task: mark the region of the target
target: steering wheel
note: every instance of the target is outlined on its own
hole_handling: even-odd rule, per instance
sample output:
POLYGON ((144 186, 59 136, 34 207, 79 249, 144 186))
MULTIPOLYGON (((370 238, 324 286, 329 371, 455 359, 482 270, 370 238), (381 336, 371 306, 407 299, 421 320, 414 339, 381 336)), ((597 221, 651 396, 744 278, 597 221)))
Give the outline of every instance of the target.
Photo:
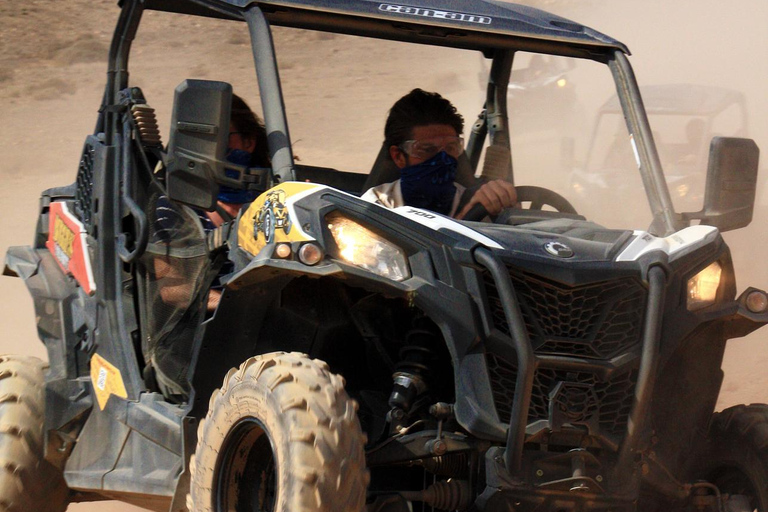
MULTIPOLYGON (((533 210, 542 211, 543 207, 548 205, 552 207, 558 212, 569 216, 573 215, 578 216, 577 211, 566 198, 556 192, 542 187, 534 186, 518 186, 516 189, 519 203, 530 202, 530 206, 525 210, 533 210)), ((472 221, 480 221, 489 214, 483 205, 478 203, 474 205, 464 217, 463 220, 472 221)), ((511 216, 506 212, 514 212, 514 208, 508 208, 501 212, 495 222, 506 224, 506 220, 501 220, 511 216)), ((555 213, 553 212, 542 212, 545 213, 555 213)))
POLYGON ((558 212, 570 214, 577 214, 577 211, 567 199, 558 193, 546 188, 535 186, 520 186, 516 188, 518 196, 518 202, 529 202, 531 203, 528 209, 535 210, 542 210, 545 205, 551 206, 558 212))

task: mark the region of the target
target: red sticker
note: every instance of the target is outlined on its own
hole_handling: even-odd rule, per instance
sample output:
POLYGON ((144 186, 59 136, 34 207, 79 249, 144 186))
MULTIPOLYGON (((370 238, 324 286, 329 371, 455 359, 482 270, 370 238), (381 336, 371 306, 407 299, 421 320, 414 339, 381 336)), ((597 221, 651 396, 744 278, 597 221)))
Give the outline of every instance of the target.
POLYGON ((71 274, 89 295, 95 291, 95 285, 90 260, 87 255, 86 232, 83 225, 75 216, 71 214, 66 204, 62 202, 54 202, 50 204, 49 217, 49 235, 46 246, 53 255, 64 273, 71 274))

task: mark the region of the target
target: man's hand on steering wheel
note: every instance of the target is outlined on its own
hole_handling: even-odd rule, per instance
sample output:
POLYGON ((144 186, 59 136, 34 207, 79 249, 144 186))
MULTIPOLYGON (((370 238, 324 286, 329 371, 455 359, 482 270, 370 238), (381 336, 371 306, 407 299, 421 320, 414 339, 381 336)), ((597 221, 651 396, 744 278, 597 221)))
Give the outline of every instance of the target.
MULTIPOLYGON (((528 203, 527 211, 542 211, 545 206, 549 206, 559 214, 583 219, 567 199, 556 192, 542 187, 534 186, 513 187, 516 203, 511 206, 521 208, 524 203, 528 203)), ((467 207, 463 208, 461 214, 457 219, 472 221, 480 221, 490 214, 481 201, 475 201, 474 195, 467 207)), ((493 222, 507 223, 509 214, 514 211, 506 207, 506 211, 495 218, 493 222)), ((507 186, 512 186, 508 183, 504 182, 507 186)))
POLYGON ((504 180, 493 180, 484 184, 477 190, 469 201, 456 216, 456 219, 462 219, 475 205, 479 204, 483 206, 489 215, 498 215, 503 209, 514 207, 517 203, 517 192, 514 185, 504 180))

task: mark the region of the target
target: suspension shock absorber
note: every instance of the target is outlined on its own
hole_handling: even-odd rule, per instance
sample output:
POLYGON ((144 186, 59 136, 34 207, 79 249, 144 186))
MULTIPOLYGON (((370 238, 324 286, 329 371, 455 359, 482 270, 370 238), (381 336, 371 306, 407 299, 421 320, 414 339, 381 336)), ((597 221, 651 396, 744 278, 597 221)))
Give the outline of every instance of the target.
POLYGON ((390 409, 389 419, 394 430, 399 431, 405 424, 419 398, 427 391, 431 375, 430 365, 436 356, 432 348, 440 337, 437 327, 426 316, 416 320, 412 329, 405 335, 406 344, 399 352, 400 360, 393 375, 393 388, 388 402, 390 409))

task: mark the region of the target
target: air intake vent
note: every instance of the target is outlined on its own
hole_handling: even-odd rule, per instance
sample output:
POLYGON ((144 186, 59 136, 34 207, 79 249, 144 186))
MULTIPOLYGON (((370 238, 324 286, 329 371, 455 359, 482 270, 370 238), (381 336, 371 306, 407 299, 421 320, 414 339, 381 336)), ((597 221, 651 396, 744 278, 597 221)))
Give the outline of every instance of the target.
MULTIPOLYGON (((609 359, 627 351, 640 343, 647 293, 642 284, 636 278, 621 278, 572 287, 540 277, 510 269, 510 275, 523 315, 529 337, 536 353, 596 359, 609 359)), ((489 273, 485 272, 484 278, 494 326, 509 336, 509 328, 498 291, 489 273)))
MULTIPOLYGON (((538 368, 535 374, 528 419, 529 423, 539 420, 549 420, 551 429, 556 430, 564 424, 588 425, 594 434, 599 433, 620 439, 626 432, 629 415, 631 411, 638 371, 632 370, 618 374, 602 381, 596 374, 588 371, 573 371, 545 368, 538 368)), ((495 354, 488 354, 486 358, 490 375, 495 406, 500 420, 504 423, 510 422, 517 370, 514 364, 495 354)))
POLYGON ((84 224, 88 233, 93 235, 93 174, 94 158, 95 152, 93 146, 86 142, 80 162, 76 182, 75 207, 75 213, 84 224))

